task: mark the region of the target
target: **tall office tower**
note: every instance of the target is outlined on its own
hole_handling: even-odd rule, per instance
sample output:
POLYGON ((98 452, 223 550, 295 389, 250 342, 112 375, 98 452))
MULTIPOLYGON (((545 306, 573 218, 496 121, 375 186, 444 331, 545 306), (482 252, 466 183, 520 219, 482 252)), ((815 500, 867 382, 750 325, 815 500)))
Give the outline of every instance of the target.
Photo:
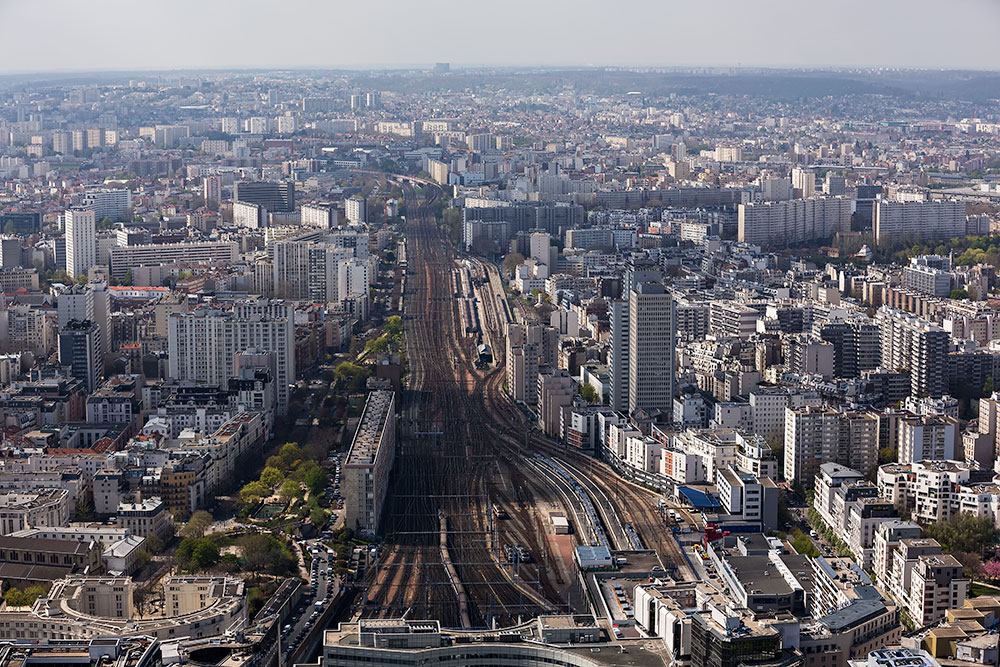
POLYGON ((336 207, 330 203, 314 203, 312 204, 303 204, 300 210, 302 227, 315 227, 325 229, 331 229, 339 226, 339 213, 336 207))
POLYGON ((622 289, 623 298, 628 299, 631 292, 640 284, 650 282, 661 282, 663 278, 663 272, 658 263, 646 256, 634 254, 626 258, 625 274, 622 289))
POLYGON ((769 202, 786 201, 792 199, 792 186, 790 180, 786 178, 763 178, 761 181, 762 199, 769 202))
POLYGON ((221 182, 218 176, 206 176, 203 181, 203 196, 206 205, 210 208, 217 208, 221 200, 221 182))
POLYGON ((283 183, 259 181, 241 181, 234 184, 233 200, 257 204, 265 208, 269 211, 282 212, 295 212, 295 190, 293 181, 283 183))
POLYGON ((629 391, 628 412, 633 415, 637 410, 664 410, 670 415, 675 388, 675 343, 676 329, 672 295, 660 283, 640 283, 629 294, 629 391))
POLYGON ((370 92, 365 94, 365 106, 371 108, 379 108, 381 101, 381 96, 380 92, 370 92))
POLYGON ((364 96, 360 94, 352 94, 349 98, 349 102, 351 110, 356 110, 362 108, 364 104, 364 96))
POLYGON ((107 218, 114 222, 129 221, 132 203, 130 190, 124 188, 118 189, 108 189, 102 188, 87 190, 83 196, 83 206, 94 213, 96 221, 107 218))
POLYGON ((72 277, 87 273, 91 267, 97 264, 96 245, 96 223, 95 214, 92 210, 74 209, 68 209, 65 213, 65 221, 66 271, 72 277))
POLYGON ((738 210, 738 239, 743 242, 769 246, 786 246, 793 243, 806 242, 829 238, 839 231, 850 231, 851 201, 845 198, 816 198, 804 200, 793 200, 769 203, 741 204, 738 210))
POLYGON ((214 384, 226 390, 230 379, 236 377, 235 360, 238 354, 249 349, 259 349, 274 355, 277 393, 277 414, 287 414, 289 401, 289 385, 295 381, 294 308, 290 302, 261 299, 249 299, 237 303, 229 310, 207 306, 185 313, 172 313, 169 320, 168 341, 169 358, 168 371, 169 378, 214 384))
POLYGON ((72 138, 70 132, 60 131, 52 133, 52 144, 53 152, 60 154, 66 155, 70 153, 72 149, 72 138))
POLYGON ((59 335, 59 361, 61 365, 70 367, 72 376, 84 383, 87 393, 93 393, 99 385, 100 371, 99 333, 97 325, 91 321, 83 320, 71 320, 62 326, 59 335))
POLYGON ((610 321, 610 340, 609 361, 610 383, 610 405, 614 410, 623 411, 627 409, 629 400, 629 302, 622 300, 615 300, 610 303, 609 317, 610 321))
POLYGON ((833 196, 842 196, 846 195, 846 178, 842 176, 836 176, 831 172, 827 172, 824 182, 823 190, 826 195, 833 196))
POLYGON ((367 204, 365 199, 360 197, 351 197, 345 201, 345 216, 350 223, 367 223, 367 204))
POLYGON ((799 190, 801 199, 808 199, 814 196, 816 192, 815 181, 815 173, 811 170, 797 168, 792 170, 791 174, 792 186, 795 190, 799 190))
POLYGON ((876 243, 880 245, 890 243, 902 239, 916 241, 946 239, 964 235, 966 224, 965 203, 960 201, 901 202, 876 201, 874 208, 874 233, 876 243))
POLYGON ((949 334, 937 325, 903 311, 883 306, 875 316, 881 332, 881 366, 888 369, 904 369, 910 374, 911 395, 923 394, 935 397, 945 394, 948 390, 946 370, 950 339, 949 334))

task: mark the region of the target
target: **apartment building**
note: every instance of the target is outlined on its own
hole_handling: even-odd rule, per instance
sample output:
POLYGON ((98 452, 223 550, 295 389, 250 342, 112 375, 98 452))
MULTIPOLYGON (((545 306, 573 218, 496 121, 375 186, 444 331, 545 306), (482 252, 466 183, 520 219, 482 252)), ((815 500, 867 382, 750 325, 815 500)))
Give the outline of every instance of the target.
POLYGON ((343 488, 345 497, 345 526, 371 535, 378 531, 382 517, 382 509, 388 486, 388 479, 395 459, 396 429, 395 393, 388 390, 375 390, 368 395, 357 430, 345 460, 343 488))

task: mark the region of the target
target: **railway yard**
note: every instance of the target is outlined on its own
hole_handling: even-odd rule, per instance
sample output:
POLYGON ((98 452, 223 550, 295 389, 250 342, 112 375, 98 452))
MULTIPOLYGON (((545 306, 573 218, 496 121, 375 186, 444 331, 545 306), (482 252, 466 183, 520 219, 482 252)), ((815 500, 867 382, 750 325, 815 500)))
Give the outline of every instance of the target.
POLYGON ((603 463, 582 452, 559 445, 534 430, 527 416, 504 393, 503 345, 505 324, 523 316, 508 304, 496 266, 458 254, 440 227, 434 213, 441 189, 425 181, 410 179, 402 182, 408 211, 401 297, 410 378, 402 399, 399 442, 384 513, 382 545, 366 577, 359 613, 366 617, 439 619, 445 627, 507 627, 544 613, 589 611, 589 603, 571 553, 576 545, 598 545, 622 552, 652 550, 659 566, 685 579, 693 575, 663 519, 656 494, 622 478, 603 463), (552 516, 564 516, 573 533, 556 536, 549 525, 552 516))

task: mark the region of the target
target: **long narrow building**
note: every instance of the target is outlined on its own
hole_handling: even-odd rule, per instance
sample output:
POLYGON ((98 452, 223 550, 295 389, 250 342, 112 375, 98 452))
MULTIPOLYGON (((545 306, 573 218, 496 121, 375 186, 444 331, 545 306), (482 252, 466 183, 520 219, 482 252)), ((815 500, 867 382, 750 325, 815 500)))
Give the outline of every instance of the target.
POLYGON ((395 399, 394 392, 387 390, 376 390, 369 394, 356 432, 344 464, 345 525, 357 531, 372 534, 377 532, 382 516, 382 510, 388 486, 389 475, 395 458, 396 430, 395 399))

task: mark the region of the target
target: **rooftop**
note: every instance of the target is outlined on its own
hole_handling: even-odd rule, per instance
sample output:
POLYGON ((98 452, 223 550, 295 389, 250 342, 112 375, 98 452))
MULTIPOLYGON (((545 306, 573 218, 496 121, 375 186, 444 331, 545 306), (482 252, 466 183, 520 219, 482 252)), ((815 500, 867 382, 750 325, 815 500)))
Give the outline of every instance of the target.
POLYGON ((392 391, 386 390, 377 390, 371 392, 367 398, 362 416, 347 457, 345 465, 371 465, 374 461, 383 438, 383 432, 390 412, 394 405, 394 395, 392 391))

